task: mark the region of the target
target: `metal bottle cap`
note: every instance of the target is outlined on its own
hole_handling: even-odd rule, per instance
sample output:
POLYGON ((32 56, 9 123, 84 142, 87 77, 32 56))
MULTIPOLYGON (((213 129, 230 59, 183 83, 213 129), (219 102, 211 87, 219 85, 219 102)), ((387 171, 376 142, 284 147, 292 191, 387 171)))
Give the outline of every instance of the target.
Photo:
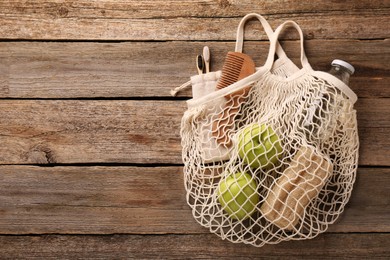
POLYGON ((342 60, 336 59, 332 61, 331 65, 337 65, 345 67, 345 68, 351 72, 351 76, 353 74, 355 70, 353 66, 349 63, 342 60))

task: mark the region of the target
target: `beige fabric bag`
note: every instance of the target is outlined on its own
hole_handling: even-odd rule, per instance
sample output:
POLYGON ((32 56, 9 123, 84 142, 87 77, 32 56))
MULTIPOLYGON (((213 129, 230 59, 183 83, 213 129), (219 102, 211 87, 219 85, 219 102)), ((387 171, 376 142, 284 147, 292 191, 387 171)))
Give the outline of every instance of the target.
POLYGON ((271 38, 270 50, 266 63, 253 74, 225 88, 196 99, 188 100, 188 108, 182 119, 181 132, 183 151, 185 186, 187 193, 187 202, 191 207, 194 218, 202 225, 222 238, 236 243, 240 242, 258 246, 278 243, 282 241, 307 239, 312 238, 325 231, 329 224, 334 223, 343 210, 350 197, 356 174, 359 144, 357 131, 356 112, 352 107, 357 98, 350 88, 332 75, 312 69, 304 53, 302 31, 296 23, 289 21, 280 25, 271 38), (217 152, 221 145, 214 140, 211 126, 214 120, 220 120, 221 101, 233 93, 236 93, 249 86, 250 90, 245 92, 245 102, 235 109, 239 111, 233 121, 233 125, 228 137, 232 145, 223 147, 227 154, 218 154, 212 158, 205 158, 205 149, 211 146, 217 152), (302 69, 277 75, 275 66, 288 57, 274 61, 274 56, 278 46, 278 36, 286 26, 293 26, 298 30, 301 40, 301 57, 302 69))

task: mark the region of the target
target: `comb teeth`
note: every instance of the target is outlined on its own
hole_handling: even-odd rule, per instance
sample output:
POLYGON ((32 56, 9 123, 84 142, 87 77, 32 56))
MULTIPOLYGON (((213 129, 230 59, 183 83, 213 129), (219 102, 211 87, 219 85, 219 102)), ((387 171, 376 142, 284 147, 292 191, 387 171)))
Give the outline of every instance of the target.
MULTIPOLYGON (((234 126, 234 120, 239 111, 240 104, 245 101, 245 97, 249 90, 249 87, 245 87, 224 97, 227 99, 224 109, 220 113, 218 118, 213 122, 212 129, 213 136, 216 138, 217 143, 228 147, 231 145, 230 134, 234 126)), ((247 77, 255 72, 255 65, 252 59, 248 55, 237 52, 229 52, 226 57, 221 76, 217 85, 217 89, 222 89, 234 83, 243 78, 247 77)))
POLYGON ((250 57, 242 53, 234 52, 228 52, 225 61, 222 71, 221 77, 217 85, 217 89, 221 89, 230 85, 236 82, 240 79, 245 77, 255 72, 247 69, 249 68, 254 67, 254 63, 250 57))

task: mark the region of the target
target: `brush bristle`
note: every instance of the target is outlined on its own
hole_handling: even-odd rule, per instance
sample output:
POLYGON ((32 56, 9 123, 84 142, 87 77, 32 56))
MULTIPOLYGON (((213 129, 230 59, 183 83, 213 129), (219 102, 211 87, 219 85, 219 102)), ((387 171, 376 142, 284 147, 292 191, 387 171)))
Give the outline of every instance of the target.
POLYGON ((227 55, 222 71, 222 74, 220 79, 217 85, 217 89, 221 89, 230 85, 238 81, 239 78, 241 73, 242 67, 245 61, 246 60, 242 57, 238 56, 234 53, 229 52, 227 55))

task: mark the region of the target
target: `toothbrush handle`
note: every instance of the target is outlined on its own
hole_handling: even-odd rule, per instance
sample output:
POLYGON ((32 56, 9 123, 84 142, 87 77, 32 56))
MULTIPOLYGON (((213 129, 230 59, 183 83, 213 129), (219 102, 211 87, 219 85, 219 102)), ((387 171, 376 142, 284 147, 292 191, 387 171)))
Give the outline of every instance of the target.
POLYGON ((203 51, 203 56, 205 63, 206 73, 209 73, 210 71, 210 51, 208 47, 209 46, 204 46, 203 51))

